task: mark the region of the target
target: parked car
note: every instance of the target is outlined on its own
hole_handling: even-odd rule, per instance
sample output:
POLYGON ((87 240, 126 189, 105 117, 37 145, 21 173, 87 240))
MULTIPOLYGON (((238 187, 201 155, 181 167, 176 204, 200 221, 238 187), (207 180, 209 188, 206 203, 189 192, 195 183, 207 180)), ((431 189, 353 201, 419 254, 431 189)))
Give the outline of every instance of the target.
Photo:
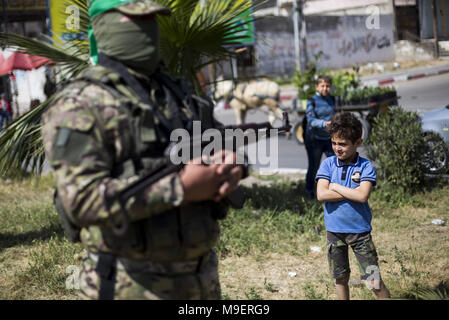
POLYGON ((421 115, 422 127, 424 133, 436 132, 440 136, 427 134, 426 137, 431 148, 431 150, 427 155, 427 171, 430 173, 437 174, 446 172, 449 167, 449 105, 442 108, 425 113, 421 115))

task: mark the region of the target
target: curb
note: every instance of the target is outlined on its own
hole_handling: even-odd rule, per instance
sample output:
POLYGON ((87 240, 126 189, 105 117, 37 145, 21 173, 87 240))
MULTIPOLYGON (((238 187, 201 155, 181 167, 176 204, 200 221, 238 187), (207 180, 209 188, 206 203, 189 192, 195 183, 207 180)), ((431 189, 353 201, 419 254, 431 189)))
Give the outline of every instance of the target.
POLYGON ((286 168, 261 168, 259 169, 254 170, 255 172, 261 175, 268 175, 279 174, 283 175, 294 174, 307 174, 307 169, 286 168))
POLYGON ((426 77, 444 74, 449 73, 449 67, 448 69, 444 69, 435 71, 436 70, 423 73, 399 75, 394 77, 383 79, 362 81, 363 86, 364 85, 373 85, 380 86, 389 84, 400 81, 406 81, 418 79, 426 77))

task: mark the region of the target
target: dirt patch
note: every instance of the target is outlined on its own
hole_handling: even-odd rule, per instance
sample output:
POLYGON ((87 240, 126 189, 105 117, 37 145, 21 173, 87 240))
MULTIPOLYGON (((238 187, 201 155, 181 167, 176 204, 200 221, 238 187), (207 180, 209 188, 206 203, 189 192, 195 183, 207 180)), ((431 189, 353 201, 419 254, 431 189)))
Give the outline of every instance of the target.
POLYGON ((308 254, 299 256, 291 255, 283 253, 271 253, 257 257, 228 257, 220 262, 220 276, 223 293, 233 299, 251 299, 250 291, 255 292, 263 299, 281 300, 302 299, 307 299, 303 288, 315 285, 321 286, 326 282, 328 286, 333 283, 328 275, 327 263, 327 259, 325 251, 317 252, 310 251, 308 254))

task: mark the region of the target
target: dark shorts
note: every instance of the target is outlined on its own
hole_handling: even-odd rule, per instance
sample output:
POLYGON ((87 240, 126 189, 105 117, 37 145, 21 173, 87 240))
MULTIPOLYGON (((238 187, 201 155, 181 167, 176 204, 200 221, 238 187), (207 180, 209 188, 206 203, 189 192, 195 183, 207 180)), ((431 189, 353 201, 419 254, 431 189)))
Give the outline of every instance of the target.
POLYGON ((339 233, 327 232, 327 241, 328 253, 329 269, 332 276, 336 279, 340 279, 349 276, 350 272, 348 252, 348 247, 351 246, 359 265, 361 280, 365 280, 369 279, 376 280, 380 280, 380 274, 378 264, 378 257, 370 232, 361 233, 357 234, 353 233, 339 233))

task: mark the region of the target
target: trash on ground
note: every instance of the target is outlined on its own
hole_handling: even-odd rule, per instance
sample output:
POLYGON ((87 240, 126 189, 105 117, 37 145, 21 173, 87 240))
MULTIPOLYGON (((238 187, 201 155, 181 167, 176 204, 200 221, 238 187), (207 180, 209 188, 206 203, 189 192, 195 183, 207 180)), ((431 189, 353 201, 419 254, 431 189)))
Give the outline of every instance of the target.
POLYGON ((292 277, 296 277, 297 273, 295 272, 289 272, 289 276, 292 277))
POLYGON ((440 219, 434 219, 433 221, 432 219, 432 224, 439 225, 444 225, 445 223, 445 221, 440 219))
POLYGON ((316 252, 321 252, 321 248, 317 246, 310 246, 310 250, 316 252))

